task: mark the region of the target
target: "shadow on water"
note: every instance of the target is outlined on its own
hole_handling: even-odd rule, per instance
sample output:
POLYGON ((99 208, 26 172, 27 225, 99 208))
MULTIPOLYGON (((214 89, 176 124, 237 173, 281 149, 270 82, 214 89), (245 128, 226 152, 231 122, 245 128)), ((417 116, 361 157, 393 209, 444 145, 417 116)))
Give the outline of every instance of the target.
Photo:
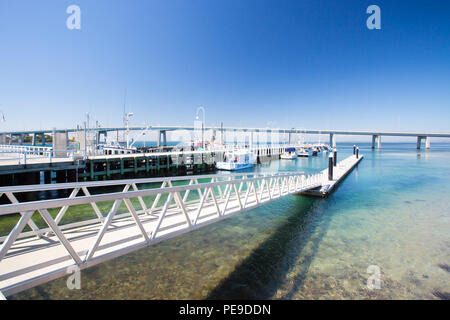
POLYGON ((438 266, 443 270, 449 273, 450 273, 450 266, 446 264, 439 264, 438 266))
POLYGON ((442 300, 450 300, 450 294, 449 292, 433 291, 432 294, 436 297, 442 300))
POLYGON ((227 278, 222 280, 210 293, 207 298, 212 300, 227 299, 271 299, 285 281, 286 276, 294 267, 300 270, 296 273, 294 286, 282 299, 291 297, 302 284, 313 260, 319 245, 328 227, 329 221, 328 217, 318 225, 317 219, 322 210, 318 210, 327 200, 297 197, 296 202, 296 209, 276 231, 250 254, 227 278), (313 242, 312 249, 300 263, 300 269, 298 259, 300 255, 304 255, 305 246, 311 241, 313 242), (317 232, 318 226, 320 230, 317 232))

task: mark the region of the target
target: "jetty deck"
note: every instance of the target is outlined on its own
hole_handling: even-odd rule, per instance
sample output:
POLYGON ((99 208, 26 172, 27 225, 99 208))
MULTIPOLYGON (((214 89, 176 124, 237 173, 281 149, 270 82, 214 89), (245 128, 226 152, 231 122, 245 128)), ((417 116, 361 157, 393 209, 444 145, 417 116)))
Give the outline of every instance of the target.
MULTIPOLYGON (((42 179, 47 185, 54 179, 59 183, 103 179, 118 179, 122 177, 131 175, 152 177, 172 175, 203 174, 215 171, 215 163, 222 160, 225 152, 235 147, 221 149, 207 150, 193 150, 135 153, 111 154, 101 154, 85 156, 81 153, 58 151, 53 151, 48 148, 42 151, 42 147, 32 151, 28 150, 33 147, 22 147, 28 149, 24 150, 18 147, 10 146, 3 146, 5 150, 0 148, 0 186, 28 184, 39 184, 42 179), (44 179, 40 178, 43 173, 44 179)), ((286 146, 269 147, 265 146, 258 146, 251 149, 260 161, 273 157, 277 158, 283 153, 286 146)))
MULTIPOLYGON (((302 192, 302 195, 312 196, 319 197, 326 197, 334 191, 334 190, 342 181, 358 164, 364 157, 363 155, 355 156, 357 155, 353 155, 337 163, 333 170, 333 179, 329 180, 328 178, 324 178, 323 182, 321 187, 309 190, 302 192)), ((322 172, 323 177, 328 177, 328 169, 324 169, 322 172)))
POLYGON ((353 156, 339 162, 336 181, 329 182, 325 171, 312 175, 306 175, 300 172, 267 174, 260 173, 208 175, 123 180, 10 187, 0 188, 0 194, 5 194, 12 203, 0 205, 0 216, 20 215, 9 234, 0 238, 0 290, 7 296, 60 277, 65 276, 77 268, 81 270, 141 248, 146 247, 246 211, 288 195, 305 194, 310 191, 325 188, 327 193, 331 192, 337 183, 342 180, 361 159, 353 156), (70 196, 48 200, 21 202, 17 200, 19 193, 57 191, 65 190, 70 196), (71 222, 64 222, 64 217, 70 210, 90 211, 91 215, 71 222), (94 189, 107 187, 120 187, 121 192, 90 194, 94 189), (35 222, 36 217, 44 220, 47 226, 39 228, 35 222))

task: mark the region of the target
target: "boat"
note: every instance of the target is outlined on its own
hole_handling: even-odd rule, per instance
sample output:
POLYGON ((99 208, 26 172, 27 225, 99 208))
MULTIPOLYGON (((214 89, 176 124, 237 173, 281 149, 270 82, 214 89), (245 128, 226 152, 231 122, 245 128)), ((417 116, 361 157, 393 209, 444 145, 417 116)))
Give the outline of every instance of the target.
POLYGON ((328 146, 326 144, 322 143, 319 142, 319 143, 314 144, 313 146, 319 153, 322 152, 326 152, 328 150, 328 146))
POLYGON ((290 147, 291 148, 286 148, 284 153, 281 155, 281 159, 293 160, 297 158, 297 155, 296 148, 290 147))
POLYGON ((223 161, 215 163, 218 170, 224 170, 231 171, 240 170, 253 167, 256 161, 255 153, 245 150, 235 150, 233 151, 229 151, 225 153, 223 161))
POLYGON ((312 156, 317 156, 320 151, 320 148, 318 147, 314 147, 312 150, 312 156))
POLYGON ((310 155, 309 149, 301 147, 299 149, 298 147, 297 153, 298 157, 309 157, 310 155))
POLYGON ((135 147, 131 147, 121 146, 120 144, 111 143, 104 145, 100 145, 99 148, 100 149, 102 154, 107 155, 111 155, 128 154, 137 153, 137 148, 135 147))

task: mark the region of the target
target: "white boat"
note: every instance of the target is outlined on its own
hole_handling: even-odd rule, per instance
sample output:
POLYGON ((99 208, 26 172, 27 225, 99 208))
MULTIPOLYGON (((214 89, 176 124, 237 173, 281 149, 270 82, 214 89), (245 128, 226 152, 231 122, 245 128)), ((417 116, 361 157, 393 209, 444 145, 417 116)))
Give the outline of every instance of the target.
POLYGON ((322 152, 326 152, 328 151, 330 147, 327 145, 323 143, 319 143, 321 142, 318 143, 313 145, 313 149, 314 147, 319 153, 322 152))
POLYGON ((115 144, 111 143, 112 144, 102 145, 101 144, 100 149, 101 149, 103 154, 108 155, 131 154, 137 152, 137 148, 133 147, 128 147, 130 148, 123 147, 119 144, 115 144))
POLYGON ((254 163, 256 162, 256 158, 253 152, 245 150, 237 150, 233 151, 229 151, 224 154, 224 160, 216 163, 216 168, 220 170, 226 170, 231 171, 240 170, 253 167, 254 163))
POLYGON ((302 147, 300 149, 299 147, 297 151, 298 157, 309 157, 310 155, 310 154, 309 150, 302 147))
POLYGON ((296 148, 286 148, 284 153, 281 155, 281 159, 292 160, 293 160, 297 158, 297 155, 296 148))

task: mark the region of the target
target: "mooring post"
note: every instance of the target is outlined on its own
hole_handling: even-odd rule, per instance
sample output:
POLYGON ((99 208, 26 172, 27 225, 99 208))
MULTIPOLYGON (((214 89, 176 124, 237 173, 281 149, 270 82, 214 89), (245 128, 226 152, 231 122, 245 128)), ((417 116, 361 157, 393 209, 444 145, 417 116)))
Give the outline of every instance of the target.
POLYGON ((335 147, 333 151, 334 166, 338 165, 337 164, 337 151, 335 147))
POLYGON ((356 150, 356 159, 360 158, 359 157, 359 147, 357 147, 356 150))
POLYGON ((329 155, 329 159, 328 176, 328 180, 333 180, 333 155, 331 154, 329 155))
POLYGON ((353 149, 353 155, 357 154, 356 153, 356 147, 354 144, 353 149))

